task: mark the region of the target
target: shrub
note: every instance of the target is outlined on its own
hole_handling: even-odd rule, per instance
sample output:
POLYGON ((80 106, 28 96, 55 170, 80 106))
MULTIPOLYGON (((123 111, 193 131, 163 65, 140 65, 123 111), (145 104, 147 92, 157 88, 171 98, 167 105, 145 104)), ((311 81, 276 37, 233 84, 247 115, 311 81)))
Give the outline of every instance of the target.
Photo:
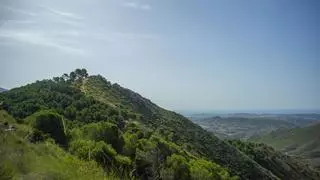
POLYGON ((0 179, 3 180, 9 180, 13 179, 14 174, 13 169, 9 164, 2 162, 0 162, 0 179))
POLYGON ((120 155, 118 155, 115 157, 117 164, 118 164, 122 166, 130 166, 132 163, 131 159, 129 157, 120 155))
POLYGON ((186 180, 191 179, 190 174, 190 173, 187 160, 182 156, 175 154, 173 154, 173 155, 167 158, 166 167, 173 172, 173 175, 174 179, 182 179, 186 180))
POLYGON ((33 115, 33 119, 31 123, 33 127, 34 128, 48 135, 55 140, 55 142, 59 144, 64 145, 66 144, 66 137, 64 123, 62 117, 58 114, 51 111, 41 111, 33 115))
POLYGON ((34 129, 32 133, 28 136, 29 141, 33 143, 35 143, 43 141, 48 138, 47 135, 46 135, 41 131, 37 130, 39 129, 34 129))
POLYGON ((83 140, 79 139, 81 140, 76 140, 71 143, 70 142, 70 146, 69 150, 80 158, 83 159, 88 160, 92 159, 103 165, 111 164, 115 158, 117 154, 117 152, 113 149, 111 145, 107 144, 103 141, 95 142, 91 140, 83 140))
POLYGON ((226 180, 231 178, 228 172, 224 169, 218 165, 209 161, 203 160, 204 159, 199 159, 197 160, 191 160, 189 164, 190 168, 191 175, 192 179, 199 179, 203 180, 216 179, 226 180))
POLYGON ((118 152, 121 152, 124 144, 124 140, 122 136, 121 137, 121 133, 116 125, 111 123, 105 122, 100 122, 98 123, 93 123, 86 125, 82 128, 81 128, 83 135, 86 139, 88 139, 96 141, 103 141, 107 144, 111 144, 114 149, 118 152))

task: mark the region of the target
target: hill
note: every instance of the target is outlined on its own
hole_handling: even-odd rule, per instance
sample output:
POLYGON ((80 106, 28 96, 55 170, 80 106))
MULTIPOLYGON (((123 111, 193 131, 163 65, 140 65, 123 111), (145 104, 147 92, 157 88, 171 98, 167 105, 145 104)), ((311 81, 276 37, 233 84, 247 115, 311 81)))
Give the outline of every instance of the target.
POLYGON ((281 179, 320 179, 319 173, 313 170, 313 167, 301 160, 292 158, 289 156, 274 150, 274 149, 264 144, 260 143, 245 142, 238 140, 229 140, 229 142, 240 150, 247 155, 260 164, 260 165, 269 170, 275 175, 281 179), (301 167, 306 167, 302 169, 301 167))
POLYGON ((247 117, 225 117, 215 116, 215 117, 200 119, 192 119, 195 123, 199 125, 203 128, 211 132, 212 132, 220 138, 227 139, 248 139, 252 137, 257 135, 266 134, 278 129, 287 129, 297 127, 297 125, 293 123, 285 121, 268 118, 264 118, 254 117, 255 118, 247 117))
POLYGON ((7 91, 8 90, 0 87, 0 93, 3 92, 7 91))
MULTIPOLYGON (((260 164, 252 158, 245 154, 237 147, 216 137, 211 133, 206 131, 183 116, 171 111, 166 110, 156 105, 149 100, 136 93, 117 84, 112 84, 100 75, 94 76, 88 76, 85 69, 78 69, 60 77, 55 77, 51 80, 43 80, 21 87, 0 94, 0 101, 3 101, 2 108, 11 114, 20 123, 31 128, 32 132, 27 143, 43 143, 51 139, 67 153, 86 161, 94 160, 108 173, 116 172, 116 176, 122 179, 219 179, 271 179, 280 178, 269 169, 272 164, 268 166, 260 164)), ((301 179, 316 179, 320 176, 307 166, 299 165, 299 169, 306 173, 295 173, 301 179)), ((283 174, 291 174, 291 170, 283 170, 283 174)), ((278 163, 286 163, 284 159, 278 163)))
POLYGON ((308 159, 313 165, 319 169, 320 167, 320 123, 301 128, 296 128, 287 130, 275 131, 267 135, 253 138, 252 141, 258 142, 265 143, 277 149, 292 155, 303 157, 308 159))

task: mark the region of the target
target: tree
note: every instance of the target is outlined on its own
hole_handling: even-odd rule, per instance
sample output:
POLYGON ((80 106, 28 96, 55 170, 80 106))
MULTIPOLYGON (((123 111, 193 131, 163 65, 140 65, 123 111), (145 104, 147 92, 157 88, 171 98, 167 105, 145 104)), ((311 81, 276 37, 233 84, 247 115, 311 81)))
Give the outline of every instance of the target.
POLYGON ((81 77, 86 78, 88 77, 88 74, 86 69, 81 69, 80 73, 81 77))
POLYGON ((59 82, 60 81, 60 77, 53 77, 53 79, 55 82, 59 82))
POLYGON ((69 77, 71 82, 74 82, 76 80, 77 76, 75 72, 71 72, 69 77))
POLYGON ((88 74, 86 69, 77 69, 74 71, 77 77, 77 79, 82 79, 88 77, 88 74))
POLYGON ((69 75, 66 73, 65 72, 62 76, 62 77, 64 80, 65 81, 69 80, 69 75))
POLYGON ((83 80, 83 79, 88 77, 88 75, 87 70, 83 68, 84 69, 76 69, 72 72, 70 74, 68 78, 67 74, 64 74, 63 77, 71 81, 72 82, 79 80, 79 81, 83 80))

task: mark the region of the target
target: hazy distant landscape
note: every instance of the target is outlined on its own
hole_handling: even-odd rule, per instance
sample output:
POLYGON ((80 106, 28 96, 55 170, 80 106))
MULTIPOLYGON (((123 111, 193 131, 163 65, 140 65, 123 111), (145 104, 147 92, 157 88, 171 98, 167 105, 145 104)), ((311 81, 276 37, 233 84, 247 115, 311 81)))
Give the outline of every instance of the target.
POLYGON ((319 169, 320 167, 320 113, 297 113, 275 114, 263 113, 259 114, 253 113, 234 113, 218 114, 202 113, 197 114, 189 115, 188 118, 206 130, 212 132, 218 137, 223 139, 236 140, 240 139, 249 142, 263 143, 271 146, 278 150, 301 159, 301 161, 307 160, 308 163, 319 169))
POLYGON ((6 89, 0 87, 0 92, 8 91, 6 89))
POLYGON ((264 113, 260 114, 250 113, 235 113, 221 114, 218 116, 213 116, 209 114, 194 114, 187 117, 197 124, 198 124, 203 128, 211 132, 215 133, 218 137, 222 138, 233 139, 247 139, 281 129, 289 129, 299 127, 303 127, 320 122, 320 114, 314 114, 316 113, 308 114, 270 114, 264 113))
POLYGON ((268 144, 269 145, 281 151, 294 156, 302 158, 307 159, 312 165, 320 170, 320 123, 318 123, 304 127, 289 129, 285 129, 277 130, 265 135, 252 137, 250 141, 268 144))

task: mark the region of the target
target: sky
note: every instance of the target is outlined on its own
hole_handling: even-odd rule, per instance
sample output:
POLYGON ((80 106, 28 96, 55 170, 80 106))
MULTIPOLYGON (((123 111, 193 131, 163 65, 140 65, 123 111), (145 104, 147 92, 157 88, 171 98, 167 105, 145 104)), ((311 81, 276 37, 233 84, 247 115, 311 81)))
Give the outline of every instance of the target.
POLYGON ((320 1, 315 0, 194 0, 47 0, 0 0, 0 87, 9 88, 18 87, 34 81, 61 75, 77 68, 86 68, 90 74, 101 74, 109 80, 135 91, 163 107, 172 110, 188 110, 197 111, 228 110, 291 109, 320 109, 320 1))

